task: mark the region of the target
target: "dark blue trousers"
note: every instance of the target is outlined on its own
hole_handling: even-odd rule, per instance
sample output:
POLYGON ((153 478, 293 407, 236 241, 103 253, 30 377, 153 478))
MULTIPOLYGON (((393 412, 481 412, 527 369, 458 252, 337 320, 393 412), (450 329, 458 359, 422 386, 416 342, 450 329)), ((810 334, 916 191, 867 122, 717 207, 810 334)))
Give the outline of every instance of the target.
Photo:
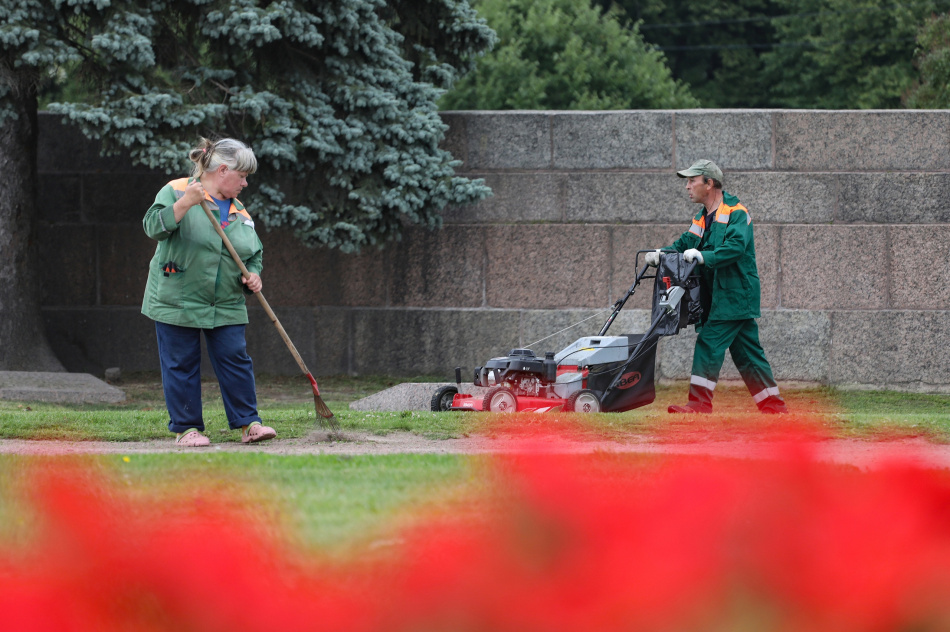
POLYGON ((201 353, 200 338, 203 332, 210 360, 218 381, 230 429, 237 429, 256 421, 261 421, 257 408, 256 391, 252 361, 246 350, 245 325, 231 325, 208 329, 177 326, 156 322, 156 329, 165 401, 170 418, 168 427, 171 432, 179 433, 193 428, 203 431, 205 427, 202 415, 201 386, 201 353))

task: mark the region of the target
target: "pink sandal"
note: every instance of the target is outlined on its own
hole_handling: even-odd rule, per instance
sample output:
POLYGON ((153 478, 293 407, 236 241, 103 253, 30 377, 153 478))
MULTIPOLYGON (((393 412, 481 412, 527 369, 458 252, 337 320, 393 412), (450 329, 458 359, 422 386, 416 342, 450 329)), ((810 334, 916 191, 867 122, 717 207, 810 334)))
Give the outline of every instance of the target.
POLYGON ((242 434, 241 443, 250 443, 268 440, 276 437, 276 431, 270 427, 264 426, 259 422, 252 422, 242 434))
POLYGON ((206 447, 210 445, 210 440, 196 429, 191 429, 186 431, 176 438, 176 445, 182 447, 206 447))

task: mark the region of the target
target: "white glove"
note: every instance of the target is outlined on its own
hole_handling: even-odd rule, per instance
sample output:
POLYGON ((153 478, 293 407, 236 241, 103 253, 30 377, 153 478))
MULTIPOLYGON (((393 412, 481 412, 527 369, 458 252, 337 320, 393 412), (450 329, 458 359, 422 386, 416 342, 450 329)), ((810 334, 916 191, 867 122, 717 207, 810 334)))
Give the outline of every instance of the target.
POLYGON ((687 249, 683 254, 684 260, 687 262, 693 262, 694 258, 698 264, 703 264, 704 260, 702 255, 700 251, 696 249, 687 249))
POLYGON ((645 260, 646 264, 653 267, 657 267, 659 264, 659 259, 661 250, 657 249, 656 251, 645 253, 645 260))

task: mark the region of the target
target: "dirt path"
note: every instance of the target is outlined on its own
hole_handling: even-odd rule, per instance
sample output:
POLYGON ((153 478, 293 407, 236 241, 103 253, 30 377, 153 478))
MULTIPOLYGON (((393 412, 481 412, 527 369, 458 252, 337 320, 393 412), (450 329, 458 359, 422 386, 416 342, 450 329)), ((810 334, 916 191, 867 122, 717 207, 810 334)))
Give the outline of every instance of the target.
MULTIPOLYGON (((179 452, 257 452, 282 455, 378 455, 404 453, 425 454, 480 454, 525 452, 533 450, 555 453, 589 453, 598 452, 700 455, 735 458, 771 458, 784 447, 779 443, 748 440, 713 441, 689 443, 658 442, 647 438, 635 438, 625 441, 574 441, 552 438, 535 440, 529 445, 518 437, 430 439, 406 432, 397 432, 382 436, 362 433, 344 433, 341 440, 331 440, 325 432, 315 432, 305 438, 280 439, 260 444, 244 445, 237 443, 216 444, 202 449, 177 448, 171 440, 133 442, 0 440, 0 454, 36 455, 47 456, 59 455, 172 453, 179 452)), ((805 447, 819 461, 854 465, 862 469, 872 469, 882 464, 897 461, 925 467, 950 469, 950 445, 934 444, 922 439, 906 439, 895 441, 825 440, 807 443, 805 447)))

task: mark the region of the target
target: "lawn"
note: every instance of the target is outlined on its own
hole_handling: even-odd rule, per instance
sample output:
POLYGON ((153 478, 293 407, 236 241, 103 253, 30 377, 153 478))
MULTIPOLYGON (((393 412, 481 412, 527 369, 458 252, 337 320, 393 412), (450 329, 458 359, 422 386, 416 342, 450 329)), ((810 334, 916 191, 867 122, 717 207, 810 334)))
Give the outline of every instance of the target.
MULTIPOLYGON (((449 454, 346 456, 328 454, 278 455, 254 451, 187 450, 157 454, 134 452, 80 457, 0 455, 0 568, 21 570, 0 575, 0 606, 15 621, 34 621, 37 615, 74 629, 302 629, 301 621, 319 622, 324 629, 722 629, 793 630, 842 629, 841 619, 880 622, 917 598, 892 626, 847 629, 944 629, 950 615, 941 591, 919 600, 950 565, 950 528, 944 517, 950 490, 946 472, 865 474, 850 466, 602 452, 583 455, 478 456, 449 454), (247 602, 235 585, 279 586, 279 599, 247 602), (180 608, 180 586, 199 596, 197 609, 180 608), (887 570, 872 587, 864 581, 866 567, 887 570), (318 600, 338 586, 344 599, 318 600), (361 628, 360 615, 383 618, 361 628), (652 616, 679 622, 664 628, 652 616), (315 575, 292 575, 300 567, 315 575), (913 626, 934 619, 935 627, 913 626)), ((897 437, 922 437, 941 444, 950 440, 950 396, 846 391, 813 386, 784 388, 792 415, 776 417, 759 416, 742 385, 722 384, 714 415, 682 417, 665 414, 666 405, 684 400, 686 384, 661 385, 654 404, 625 414, 492 416, 487 414, 412 412, 376 413, 349 411, 348 403, 396 383, 385 377, 321 378, 321 391, 345 432, 410 432, 433 438, 490 435, 543 426, 566 428, 582 437, 615 440, 708 441, 765 436, 778 426, 796 423, 821 436, 879 441, 897 437)), ((126 402, 116 405, 76 406, 0 401, 0 438, 170 442, 160 387, 154 374, 125 377, 126 402)), ((282 439, 305 436, 316 424, 309 385, 300 379, 262 377, 258 383, 260 410, 282 439)), ((236 441, 238 433, 227 431, 216 383, 206 382, 204 403, 209 434, 214 444, 236 441)))
MULTIPOLYGON (((336 556, 345 555, 355 547, 377 546, 387 541, 393 531, 413 517, 425 513, 458 515, 471 509, 471 499, 485 492, 490 479, 480 458, 455 455, 420 455, 404 454, 373 456, 275 455, 258 453, 191 452, 166 454, 100 455, 84 457, 78 460, 99 483, 152 501, 174 505, 181 498, 190 504, 217 497, 237 499, 253 508, 252 513, 263 520, 278 539, 289 539, 305 548, 336 556)), ((29 490, 35 468, 66 466, 76 462, 72 457, 0 455, 0 541, 25 540, 35 525, 21 494, 29 490)))
MULTIPOLYGON (((776 425, 798 420, 828 436, 875 440, 899 437, 925 437, 941 444, 950 441, 950 395, 868 391, 846 391, 817 386, 785 387, 782 391, 792 412, 791 416, 769 417, 760 416, 742 384, 724 383, 717 389, 715 414, 685 417, 667 415, 666 406, 685 401, 686 384, 658 385, 655 403, 626 413, 579 416, 552 414, 536 419, 535 423, 568 424, 584 437, 622 441, 632 436, 648 435, 669 440, 714 440, 740 434, 767 432, 776 425)), ((127 401, 113 405, 71 405, 0 401, 0 438, 135 441, 170 438, 160 382, 156 373, 127 376, 120 385, 127 394, 127 401)), ((494 416, 469 413, 434 413, 426 411, 361 412, 348 410, 348 403, 398 383, 395 378, 378 376, 358 377, 338 376, 319 378, 322 397, 334 412, 342 430, 382 434, 405 431, 435 439, 492 433, 503 427, 494 416)), ((317 425, 309 384, 301 377, 261 376, 258 381, 259 409, 267 423, 275 427, 281 439, 306 436, 317 425)), ((216 381, 208 380, 203 385, 206 431, 213 443, 238 442, 238 433, 228 429, 216 381)))
MULTIPOLYGON (((466 510, 466 499, 484 491, 486 474, 479 457, 443 455, 338 456, 292 455, 209 453, 137 454, 131 457, 107 456, 89 457, 96 469, 120 477, 123 485, 159 494, 186 480, 225 485, 238 496, 264 498, 278 521, 309 545, 341 551, 372 538, 422 507, 452 513, 466 510)), ((726 383, 717 390, 717 412, 711 416, 668 416, 666 406, 684 399, 686 384, 659 385, 655 404, 622 414, 574 415, 517 415, 522 426, 560 428, 587 439, 622 441, 646 437, 663 442, 710 441, 766 436, 774 427, 793 421, 825 436, 875 441, 903 437, 924 437, 936 443, 950 442, 950 396, 885 392, 844 391, 814 386, 784 389, 792 415, 769 418, 758 414, 743 386, 726 383)), ((159 378, 155 373, 127 376, 121 384, 128 398, 121 404, 71 405, 0 401, 0 438, 127 441, 170 440, 159 378)), ((397 379, 381 376, 359 377, 321 377, 321 392, 338 419, 343 432, 389 433, 410 432, 434 439, 497 434, 516 430, 506 417, 475 413, 391 412, 349 411, 348 403, 396 384, 397 379)), ((279 438, 305 437, 316 425, 310 386, 301 378, 262 376, 258 382, 261 415, 277 429, 279 438)), ((209 380, 203 386, 207 433, 214 444, 238 441, 238 433, 228 430, 216 382, 209 380)), ((0 456, 0 471, 7 482, 16 481, 26 462, 43 460, 39 457, 0 456)), ((0 525, 19 523, 1 518, 16 513, 9 493, 0 503, 0 525)))

